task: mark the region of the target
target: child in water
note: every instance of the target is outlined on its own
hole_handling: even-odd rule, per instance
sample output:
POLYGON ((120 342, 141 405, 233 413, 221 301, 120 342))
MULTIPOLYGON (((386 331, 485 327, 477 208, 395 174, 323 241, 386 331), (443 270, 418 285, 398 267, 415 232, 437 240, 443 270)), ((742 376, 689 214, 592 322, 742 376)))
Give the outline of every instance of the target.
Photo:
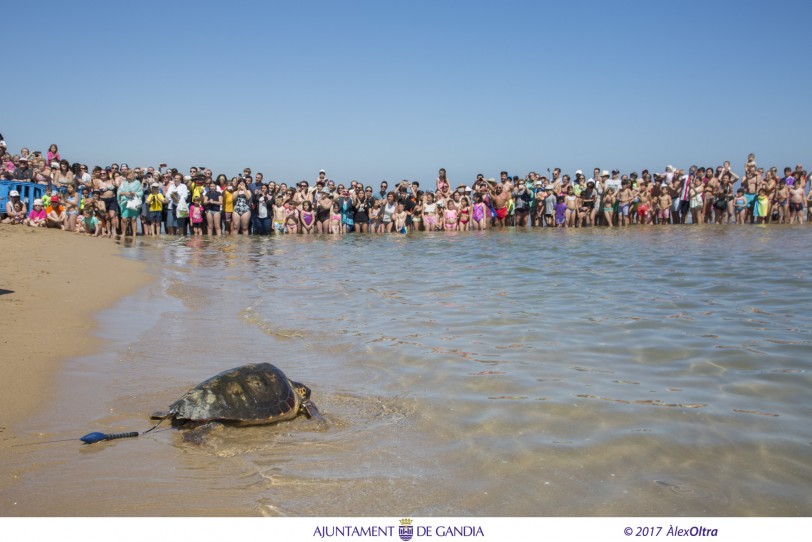
POLYGON ((194 197, 192 205, 189 206, 189 216, 193 231, 193 234, 197 236, 202 234, 203 208, 200 197, 199 195, 194 197))
POLYGON ((398 233, 406 233, 406 225, 408 214, 404 209, 404 204, 401 202, 399 202, 396 207, 396 211, 393 216, 394 226, 394 231, 398 233))
POLYGON ((301 233, 306 234, 312 234, 314 227, 314 214, 312 211, 312 205, 310 201, 306 200, 302 202, 301 221, 301 233))
POLYGON ((381 199, 375 199, 372 206, 369 211, 370 227, 371 232, 375 233, 379 233, 383 231, 381 212, 381 199))
POLYGON ((330 234, 338 234, 342 233, 342 223, 340 209, 338 202, 333 203, 332 209, 332 213, 330 219, 330 234))
POLYGON ((445 230, 450 231, 456 231, 457 229, 458 213, 457 215, 456 205, 453 199, 448 199, 446 203, 446 209, 444 213, 444 224, 445 230))
POLYGON ((566 227, 566 218, 567 204, 563 195, 559 195, 556 199, 556 202, 554 210, 555 216, 556 227, 566 227))
POLYGON ((472 209, 471 201, 467 196, 463 196, 460 201, 459 218, 459 231, 468 231, 471 217, 472 209))
POLYGON ((744 196, 745 192, 743 188, 739 188, 737 191, 737 195, 734 201, 735 223, 738 224, 744 224, 746 218, 748 206, 747 198, 744 196))

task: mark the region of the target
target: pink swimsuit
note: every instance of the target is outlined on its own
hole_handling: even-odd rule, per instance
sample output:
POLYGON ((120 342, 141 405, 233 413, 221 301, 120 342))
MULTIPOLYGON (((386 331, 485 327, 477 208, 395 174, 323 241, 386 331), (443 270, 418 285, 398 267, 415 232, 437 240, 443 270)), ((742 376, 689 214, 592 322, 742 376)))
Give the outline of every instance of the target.
POLYGON ((449 230, 456 228, 457 214, 456 210, 447 210, 445 213, 445 229, 449 230))

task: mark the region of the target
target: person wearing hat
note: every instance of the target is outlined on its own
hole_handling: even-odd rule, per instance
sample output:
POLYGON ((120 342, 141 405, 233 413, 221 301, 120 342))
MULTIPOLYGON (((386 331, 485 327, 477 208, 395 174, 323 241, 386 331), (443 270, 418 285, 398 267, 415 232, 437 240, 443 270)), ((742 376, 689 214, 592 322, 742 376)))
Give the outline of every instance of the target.
POLYGON ((65 207, 61 203, 58 195, 54 194, 50 200, 50 204, 46 209, 46 226, 49 228, 59 228, 64 230, 67 217, 65 207))
POLYGON ((11 190, 9 193, 9 200, 6 204, 5 212, 7 217, 1 222, 8 224, 21 224, 25 220, 27 213, 25 202, 21 201, 19 192, 16 190, 11 190))
POLYGON ((16 168, 14 172, 14 179, 22 181, 31 182, 33 178, 34 173, 33 169, 29 166, 29 158, 21 156, 19 159, 19 167, 16 168))
POLYGON ((34 199, 33 208, 24 222, 25 225, 32 227, 46 227, 46 213, 41 199, 34 199))
POLYGON ((145 234, 150 235, 159 235, 161 226, 163 209, 165 201, 165 196, 160 192, 161 185, 157 182, 152 182, 149 186, 150 190, 146 198, 147 209, 145 234))

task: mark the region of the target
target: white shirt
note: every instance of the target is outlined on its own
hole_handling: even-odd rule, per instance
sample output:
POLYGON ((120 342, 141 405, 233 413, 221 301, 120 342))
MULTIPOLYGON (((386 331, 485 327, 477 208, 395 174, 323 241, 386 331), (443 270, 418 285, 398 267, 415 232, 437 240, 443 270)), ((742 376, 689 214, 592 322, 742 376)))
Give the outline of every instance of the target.
POLYGON ((168 209, 174 209, 174 201, 171 197, 173 193, 177 192, 179 199, 183 199, 187 198, 189 192, 187 187, 185 184, 181 183, 176 186, 174 182, 172 182, 169 187, 165 196, 168 203, 168 209))

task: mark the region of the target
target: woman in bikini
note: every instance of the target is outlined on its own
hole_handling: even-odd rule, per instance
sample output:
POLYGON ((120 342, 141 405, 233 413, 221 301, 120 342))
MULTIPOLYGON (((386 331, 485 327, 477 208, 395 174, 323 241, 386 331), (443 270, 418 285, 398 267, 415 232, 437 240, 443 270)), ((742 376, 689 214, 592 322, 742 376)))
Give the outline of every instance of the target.
POLYGON ((74 183, 74 173, 70 169, 70 163, 64 159, 58 162, 58 169, 54 176, 54 183, 63 188, 74 183))
POLYGON ((703 223, 709 223, 713 221, 715 197, 719 187, 719 181, 716 179, 713 168, 708 168, 706 171, 706 176, 703 180, 703 191, 702 202, 703 200, 702 215, 703 223))
POLYGON ((578 205, 578 199, 574 192, 574 187, 571 185, 567 187, 565 199, 566 206, 565 215, 565 227, 577 227, 578 205))
POLYGON ((75 231, 77 226, 77 221, 79 214, 79 207, 80 199, 74 183, 67 184, 67 189, 64 198, 64 202, 66 210, 66 216, 65 227, 66 231, 75 231))
POLYGON ((119 209, 116 196, 116 192, 118 188, 118 183, 109 177, 109 172, 105 169, 100 170, 98 179, 94 180, 94 188, 101 192, 100 197, 104 204, 107 215, 108 232, 110 237, 119 229, 118 211, 119 209))

